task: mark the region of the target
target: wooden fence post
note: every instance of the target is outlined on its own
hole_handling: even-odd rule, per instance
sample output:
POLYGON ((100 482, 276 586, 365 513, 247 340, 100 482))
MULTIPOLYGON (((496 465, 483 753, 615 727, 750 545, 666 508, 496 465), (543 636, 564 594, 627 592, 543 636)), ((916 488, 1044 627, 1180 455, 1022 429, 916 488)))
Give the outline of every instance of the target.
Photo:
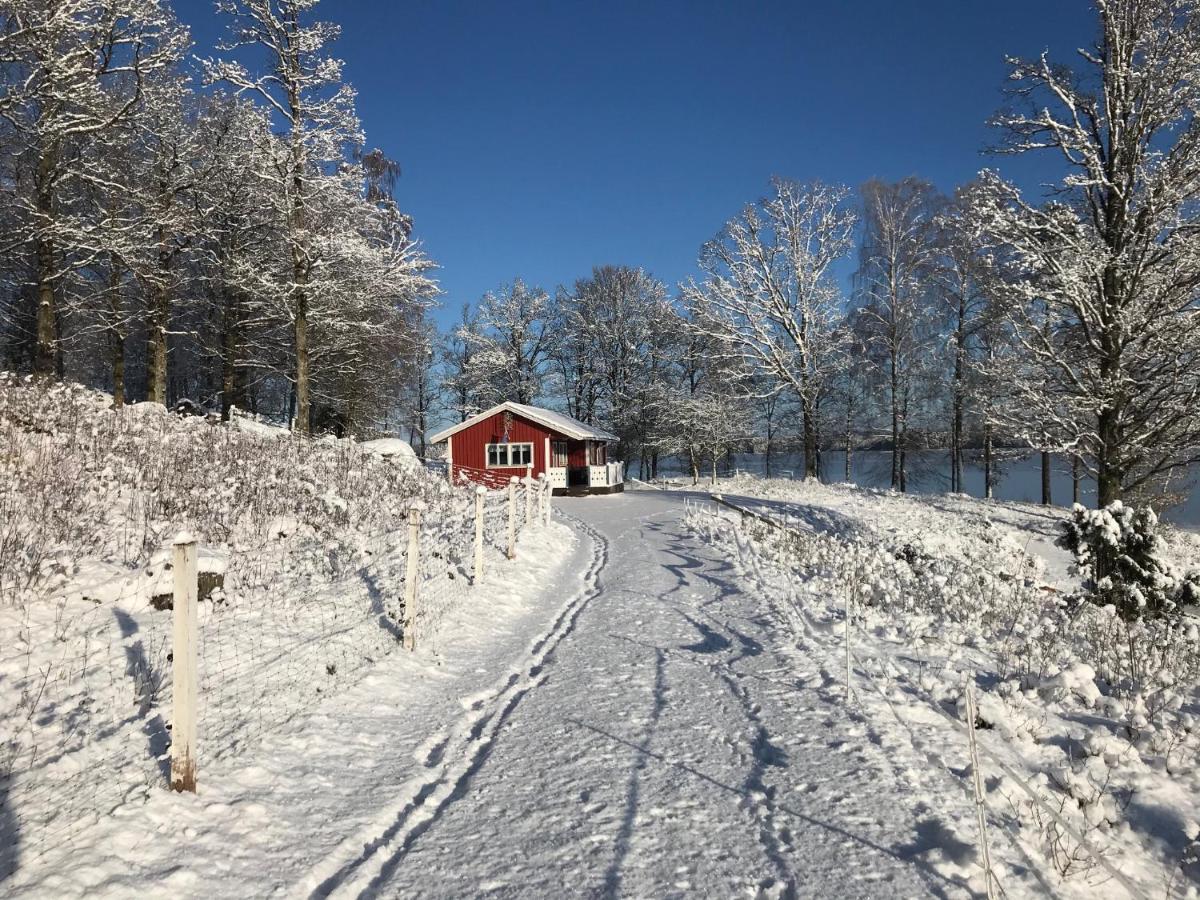
POLYGON ((544 523, 548 525, 551 521, 552 505, 553 487, 548 478, 544 486, 545 492, 545 502, 544 523))
POLYGON ((546 520, 546 502, 547 504, 546 492, 548 481, 547 477, 545 473, 540 473, 538 477, 538 517, 544 524, 546 520))
POLYGON ((531 470, 527 470, 527 474, 525 478, 525 528, 529 527, 532 523, 533 505, 533 488, 534 480, 530 474, 531 470))
POLYGON ((477 585, 482 581, 484 574, 484 525, 486 488, 478 486, 475 492, 475 530, 474 553, 474 581, 477 585))
POLYGON ((507 555, 509 559, 514 559, 516 555, 516 538, 517 534, 516 523, 517 508, 516 503, 516 493, 518 478, 512 475, 508 488, 508 538, 507 555))
POLYGON ((198 626, 197 609, 198 587, 198 557, 196 540, 182 533, 173 544, 173 714, 171 744, 171 785, 174 790, 196 793, 196 768, 198 677, 198 626))
POLYGON ((976 732, 977 711, 974 693, 974 676, 969 674, 965 687, 967 711, 969 748, 972 770, 972 784, 974 796, 978 834, 985 877, 985 887, 987 900, 996 900, 998 894, 995 884, 995 877, 991 863, 986 820, 986 803, 983 778, 980 765, 976 732))
POLYGON ((421 507, 415 503, 410 507, 408 516, 409 532, 405 586, 405 608, 403 628, 403 638, 405 650, 415 650, 416 619, 418 596, 417 585, 419 573, 421 507))

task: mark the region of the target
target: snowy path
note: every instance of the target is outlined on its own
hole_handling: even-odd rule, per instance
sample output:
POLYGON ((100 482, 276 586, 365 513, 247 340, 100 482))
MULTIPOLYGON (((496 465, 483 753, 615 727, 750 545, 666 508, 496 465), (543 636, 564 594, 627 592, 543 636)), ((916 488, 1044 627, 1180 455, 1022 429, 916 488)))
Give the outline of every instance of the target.
POLYGON ((931 838, 886 752, 868 740, 864 726, 842 707, 839 684, 814 661, 800 672, 787 633, 756 598, 740 592, 727 564, 683 532, 681 495, 633 491, 622 496, 560 502, 560 508, 584 521, 581 532, 595 543, 596 583, 547 642, 545 653, 497 703, 490 699, 476 735, 449 733, 437 776, 423 787, 407 783, 373 838, 368 829, 346 842, 349 858, 336 857, 317 868, 305 889, 335 896, 686 896, 962 896, 967 892, 923 862, 931 838))

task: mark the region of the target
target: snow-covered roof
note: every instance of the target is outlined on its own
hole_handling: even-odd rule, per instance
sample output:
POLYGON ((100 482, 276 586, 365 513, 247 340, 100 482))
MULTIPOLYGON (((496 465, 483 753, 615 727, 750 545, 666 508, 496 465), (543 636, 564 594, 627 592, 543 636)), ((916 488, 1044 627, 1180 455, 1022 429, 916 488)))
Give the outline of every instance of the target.
POLYGON ((600 428, 584 423, 568 415, 538 407, 508 401, 497 405, 466 420, 436 433, 428 439, 433 443, 438 443, 461 431, 470 427, 480 421, 502 412, 509 412, 529 420, 567 437, 579 440, 618 441, 617 436, 600 428))

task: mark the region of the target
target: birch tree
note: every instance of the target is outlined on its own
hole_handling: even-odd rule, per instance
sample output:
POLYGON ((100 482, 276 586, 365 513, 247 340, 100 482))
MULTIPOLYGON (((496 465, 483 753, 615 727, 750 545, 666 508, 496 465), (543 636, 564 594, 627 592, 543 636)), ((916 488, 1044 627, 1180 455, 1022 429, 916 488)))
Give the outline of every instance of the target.
POLYGON ((742 364, 768 377, 773 391, 788 390, 795 395, 801 411, 805 477, 818 477, 818 400, 837 363, 836 338, 842 297, 830 268, 851 251, 856 216, 848 204, 849 191, 842 187, 775 179, 771 196, 745 208, 701 253, 702 283, 689 282, 683 289, 683 300, 698 327, 708 332, 723 351, 739 358, 742 364))
POLYGON ((1038 204, 993 173, 985 175, 982 206, 991 240, 1012 252, 1021 273, 1007 310, 1014 338, 1027 356, 1031 376, 1013 383, 1025 415, 1009 419, 1009 425, 1033 442, 1045 426, 1057 434, 1061 448, 1083 459, 1096 477, 1100 507, 1144 489, 1200 458, 1200 117, 1200 6, 1193 0, 1096 0, 1097 38, 1093 46, 1080 50, 1075 68, 1053 64, 1048 57, 1010 61, 1018 106, 995 117, 1009 153, 1049 152, 1065 169, 1050 201, 1038 204))
POLYGON ((858 274, 859 290, 862 298, 860 321, 865 330, 878 373, 887 395, 891 442, 891 487, 906 492, 910 419, 927 356, 931 332, 929 303, 930 283, 939 257, 935 223, 941 199, 931 185, 913 177, 892 184, 873 180, 863 186, 864 230, 858 274))
POLYGON ((991 261, 980 235, 980 228, 972 206, 973 184, 958 188, 954 199, 937 219, 938 239, 941 249, 935 272, 937 291, 944 306, 943 312, 948 318, 948 351, 951 355, 950 380, 950 491, 964 492, 964 472, 969 406, 973 398, 972 386, 980 383, 975 376, 980 346, 980 334, 987 325, 991 308, 987 291, 991 261))

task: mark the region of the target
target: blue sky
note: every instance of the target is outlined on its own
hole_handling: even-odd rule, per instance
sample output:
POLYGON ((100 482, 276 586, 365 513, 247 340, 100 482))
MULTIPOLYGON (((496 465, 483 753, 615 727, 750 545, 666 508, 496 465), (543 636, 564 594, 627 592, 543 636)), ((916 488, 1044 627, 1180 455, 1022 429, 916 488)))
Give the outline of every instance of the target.
MULTIPOLYGON (((398 194, 428 252, 440 265, 444 321, 485 291, 517 276, 551 290, 607 263, 643 266, 672 286, 693 272, 699 246, 745 203, 763 194, 772 175, 858 185, 872 175, 892 179, 916 173, 948 190, 986 165, 997 166, 1028 187, 1053 174, 1050 164, 984 157, 980 152, 992 138, 984 122, 1003 101, 1004 54, 1035 55, 1046 49, 1064 61, 1093 35, 1088 0, 864 0, 844 3, 576 2, 377 2, 324 0, 316 11, 344 28, 333 54, 346 60, 370 146, 379 146, 403 166, 398 194)), ((225 27, 208 0, 176 0, 177 13, 193 30, 197 54, 206 55, 225 27)))

